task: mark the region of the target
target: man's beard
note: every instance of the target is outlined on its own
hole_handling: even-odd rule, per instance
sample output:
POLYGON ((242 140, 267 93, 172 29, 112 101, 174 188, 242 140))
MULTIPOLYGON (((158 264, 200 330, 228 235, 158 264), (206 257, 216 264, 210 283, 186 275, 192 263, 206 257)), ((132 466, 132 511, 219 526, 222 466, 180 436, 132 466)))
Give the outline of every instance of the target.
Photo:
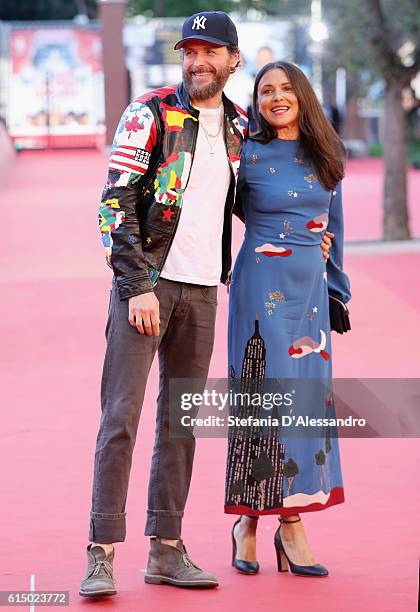
POLYGON ((230 67, 227 65, 218 71, 212 70, 214 77, 211 83, 202 86, 193 84, 193 77, 190 71, 183 69, 183 81, 187 91, 191 99, 199 101, 204 101, 215 96, 222 91, 230 75, 230 67))

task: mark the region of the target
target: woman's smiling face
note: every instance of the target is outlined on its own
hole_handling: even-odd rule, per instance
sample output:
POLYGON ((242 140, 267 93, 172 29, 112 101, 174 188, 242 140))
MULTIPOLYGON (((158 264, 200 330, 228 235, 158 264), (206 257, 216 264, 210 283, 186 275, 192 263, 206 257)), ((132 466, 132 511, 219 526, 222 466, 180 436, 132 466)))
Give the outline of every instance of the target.
POLYGON ((278 131, 284 129, 298 129, 299 107, 299 103, 289 78, 285 71, 280 68, 274 68, 263 75, 258 85, 258 101, 260 113, 269 124, 278 131))

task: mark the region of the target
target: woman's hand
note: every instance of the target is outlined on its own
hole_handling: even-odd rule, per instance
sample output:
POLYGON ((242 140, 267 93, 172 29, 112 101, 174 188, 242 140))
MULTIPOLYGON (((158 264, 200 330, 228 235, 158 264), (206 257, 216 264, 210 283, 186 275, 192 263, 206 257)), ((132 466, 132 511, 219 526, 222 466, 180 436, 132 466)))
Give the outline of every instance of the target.
POLYGON ((320 245, 323 252, 323 257, 325 261, 327 261, 329 257, 329 249, 331 248, 332 242, 332 238, 334 237, 334 233, 326 231, 323 237, 323 239, 320 245))

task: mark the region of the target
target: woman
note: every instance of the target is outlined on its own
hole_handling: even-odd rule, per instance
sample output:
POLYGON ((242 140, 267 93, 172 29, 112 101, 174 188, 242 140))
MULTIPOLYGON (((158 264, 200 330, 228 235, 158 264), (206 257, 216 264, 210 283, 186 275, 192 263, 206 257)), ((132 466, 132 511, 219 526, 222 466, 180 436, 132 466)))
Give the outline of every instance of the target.
MULTIPOLYGON (((327 119, 307 78, 296 65, 285 62, 266 64, 257 75, 253 95, 253 109, 259 131, 245 143, 240 168, 238 199, 246 225, 245 239, 238 256, 232 278, 229 313, 229 360, 231 380, 238 383, 241 392, 267 388, 267 382, 281 379, 284 391, 288 379, 298 380, 298 390, 287 388, 299 398, 285 403, 276 415, 335 417, 331 385, 331 327, 342 333, 350 328, 345 304, 350 298, 349 280, 342 270, 343 226, 341 183, 344 173, 344 147, 327 119), (335 235, 327 264, 321 256, 319 246, 327 227, 335 235)), ((329 427, 314 435, 294 437, 275 424, 245 432, 235 428, 230 433, 227 471, 225 512, 242 515, 233 528, 233 566, 243 573, 256 574, 259 568, 256 558, 256 529, 259 515, 277 514, 281 523, 274 538, 279 571, 291 570, 296 575, 327 576, 327 569, 316 563, 308 544, 300 513, 320 510, 344 501, 338 444, 334 429, 329 427)), ((262 417, 262 406, 252 406, 251 413, 262 417)), ((248 406, 238 412, 244 415, 248 406)))

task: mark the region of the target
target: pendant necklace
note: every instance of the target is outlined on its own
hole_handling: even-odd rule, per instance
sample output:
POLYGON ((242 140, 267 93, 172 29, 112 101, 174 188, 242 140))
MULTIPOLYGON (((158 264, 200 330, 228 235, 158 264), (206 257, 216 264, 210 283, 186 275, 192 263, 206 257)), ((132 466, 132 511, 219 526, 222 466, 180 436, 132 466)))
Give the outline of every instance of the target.
POLYGON ((200 125, 204 132, 204 134, 208 142, 210 150, 210 155, 214 155, 215 153, 215 147, 217 143, 217 139, 219 136, 221 132, 223 125, 223 116, 218 130, 216 134, 213 134, 208 131, 202 122, 200 122, 200 125), (211 142, 210 138, 214 139, 214 143, 211 142))

